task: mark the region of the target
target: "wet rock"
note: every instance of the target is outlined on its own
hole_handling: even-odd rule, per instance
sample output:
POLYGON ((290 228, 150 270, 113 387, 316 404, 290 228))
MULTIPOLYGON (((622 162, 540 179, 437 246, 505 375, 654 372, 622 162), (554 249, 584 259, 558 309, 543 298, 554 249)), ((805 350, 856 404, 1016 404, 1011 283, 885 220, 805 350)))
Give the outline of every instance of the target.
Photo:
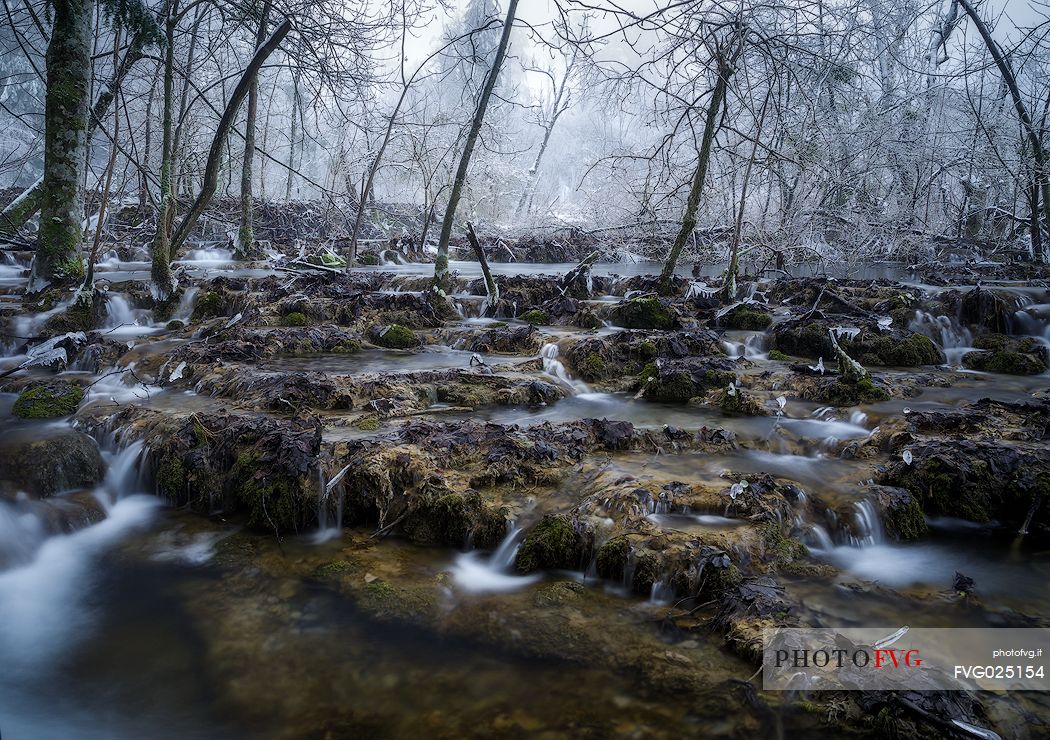
MULTIPOLYGON (((717 334, 707 329, 689 329, 675 332, 625 331, 608 336, 586 338, 576 342, 569 347, 566 357, 578 376, 588 382, 633 380, 658 359, 670 360, 691 357, 721 357, 725 354, 717 334)), ((655 366, 650 369, 649 375, 655 374, 655 366)))
POLYGON ((1003 297, 991 291, 978 286, 965 294, 960 301, 959 310, 960 321, 964 324, 982 327, 992 332, 1006 334, 1009 330, 1009 321, 1012 311, 1003 297))
POLYGON ((772 316, 769 312, 746 303, 740 305, 721 316, 717 318, 717 323, 720 328, 738 330, 766 330, 772 323, 772 316))
POLYGON ((873 499, 879 511, 881 520, 886 534, 898 541, 907 541, 920 539, 928 534, 928 526, 918 501, 907 489, 885 486, 870 486, 864 489, 865 493, 873 499))
POLYGON ((735 366, 729 360, 717 358, 692 358, 658 363, 655 368, 656 373, 643 382, 642 395, 646 400, 670 403, 685 403, 696 397, 704 397, 709 391, 726 387, 736 380, 735 366))
POLYGON ((393 349, 407 349, 419 346, 420 341, 409 328, 397 324, 393 324, 382 327, 376 327, 372 329, 369 335, 371 341, 378 346, 393 349))
POLYGON ((679 323, 675 310, 669 303, 665 303, 655 296, 634 298, 617 304, 610 312, 611 319, 618 326, 631 329, 644 329, 667 330, 677 327, 679 323))
POLYGON ((510 354, 515 355, 532 355, 539 351, 543 335, 533 326, 518 326, 494 325, 490 328, 487 328, 478 335, 467 340, 469 349, 474 352, 510 354))
POLYGON ((827 378, 819 381, 813 386, 804 389, 801 395, 806 400, 813 400, 833 406, 844 407, 876 403, 887 400, 891 395, 883 380, 874 380, 871 376, 865 376, 856 381, 851 381, 841 377, 827 378))
POLYGON ((822 357, 829 363, 836 355, 830 333, 836 331, 840 346, 855 360, 866 366, 892 366, 908 367, 931 364, 944 364, 944 355, 927 336, 898 329, 881 329, 875 321, 852 318, 837 320, 824 318, 794 319, 777 324, 772 330, 771 348, 790 355, 816 359, 822 357))
POLYGON ((534 309, 522 313, 518 318, 522 321, 530 325, 547 325, 551 323, 550 318, 546 311, 539 309, 534 309))
POLYGON ((20 430, 6 435, 0 443, 0 495, 12 496, 20 491, 35 497, 47 497, 62 491, 92 486, 102 480, 105 468, 96 442, 84 433, 68 428, 49 430, 43 434, 38 430, 20 430))
POLYGON ((538 570, 565 569, 575 569, 579 567, 584 545, 580 537, 567 517, 559 515, 548 515, 528 529, 516 556, 515 566, 519 573, 528 573, 538 570))
POLYGON ((987 334, 974 339, 974 346, 982 350, 966 353, 962 358, 962 364, 969 369, 987 372, 1015 375, 1037 375, 1046 372, 1050 364, 1050 352, 1042 345, 1030 337, 1022 338, 1009 337, 1003 334, 987 334))
POLYGON ((61 381, 52 381, 45 384, 32 386, 22 391, 14 403, 12 410, 14 416, 29 419, 45 419, 69 416, 75 413, 84 396, 84 391, 81 386, 61 381))
POLYGON ((1002 521, 1023 522, 1031 515, 1036 522, 1047 520, 1047 507, 1041 503, 1050 497, 1050 464, 1043 451, 1029 450, 997 442, 966 440, 924 440, 912 443, 908 448, 911 453, 911 464, 901 460, 888 467, 882 477, 882 483, 905 488, 918 500, 925 514, 936 516, 953 516, 976 522, 1002 521))

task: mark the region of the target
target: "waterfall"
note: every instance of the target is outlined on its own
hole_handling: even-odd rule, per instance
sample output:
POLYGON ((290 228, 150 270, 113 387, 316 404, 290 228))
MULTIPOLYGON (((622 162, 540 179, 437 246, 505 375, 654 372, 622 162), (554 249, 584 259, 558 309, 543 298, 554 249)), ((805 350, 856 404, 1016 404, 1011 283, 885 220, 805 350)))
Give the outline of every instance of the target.
POLYGON ((559 346, 552 342, 543 345, 540 352, 544 372, 557 380, 568 389, 573 395, 587 392, 588 388, 584 382, 574 379, 569 375, 562 362, 558 359, 560 354, 559 346))
POLYGON ((876 545, 883 543, 885 539, 881 520, 875 506, 870 499, 862 499, 854 504, 857 533, 853 539, 855 544, 862 546, 876 545))
POLYGON ((915 317, 909 325, 910 330, 923 334, 939 345, 945 355, 949 365, 960 365, 962 356, 973 349, 972 344, 973 338, 971 332, 949 317, 943 315, 937 316, 917 309, 915 317))
POLYGON ((106 310, 107 318, 104 328, 114 328, 127 325, 132 325, 136 323, 136 318, 134 310, 131 306, 126 296, 119 293, 110 293, 107 298, 106 305, 106 310))
POLYGON ((10 671, 61 655, 67 644, 77 639, 89 625, 92 613, 83 605, 92 587, 92 567, 98 556, 132 531, 146 525, 159 505, 155 497, 143 494, 143 444, 136 442, 121 449, 105 453, 108 464, 105 480, 94 491, 106 514, 102 520, 72 532, 55 534, 50 531, 57 513, 68 512, 71 503, 60 496, 35 502, 22 497, 13 502, 0 501, 0 625, 0 664, 10 671))
POLYGON ((513 591, 535 582, 541 578, 541 574, 532 574, 525 576, 515 575, 512 571, 516 555, 524 536, 524 530, 514 526, 496 549, 487 557, 477 552, 460 553, 456 558, 451 569, 456 585, 463 591, 476 593, 513 591))
POLYGON ((318 529, 313 538, 314 544, 321 544, 340 537, 342 533, 342 526, 345 495, 345 487, 340 484, 350 468, 349 464, 328 481, 323 465, 319 465, 318 476, 318 529), (329 524, 330 502, 333 490, 337 490, 337 495, 333 521, 329 524))
POLYGON ((193 310, 196 297, 199 289, 195 285, 185 289, 180 299, 178 306, 172 316, 172 320, 178 320, 184 323, 189 323, 193 310))

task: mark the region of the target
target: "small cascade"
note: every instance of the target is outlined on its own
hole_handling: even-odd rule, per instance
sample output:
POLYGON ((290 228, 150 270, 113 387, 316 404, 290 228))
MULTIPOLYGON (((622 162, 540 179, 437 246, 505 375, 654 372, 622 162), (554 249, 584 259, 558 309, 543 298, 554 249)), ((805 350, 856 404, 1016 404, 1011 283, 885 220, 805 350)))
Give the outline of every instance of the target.
POLYGON ((855 510, 856 534, 851 537, 854 545, 861 546, 870 546, 880 544, 885 540, 882 523, 877 510, 870 499, 863 499, 855 503, 855 510))
POLYGON ((179 302, 178 306, 172 316, 172 320, 178 320, 183 322, 184 324, 189 322, 192 316, 194 305, 199 289, 197 286, 190 286, 184 290, 179 302))
POLYGON ((734 341, 727 339, 722 339, 722 345, 728 357, 735 359, 742 357, 746 359, 766 359, 768 352, 768 335, 764 332, 757 332, 746 335, 742 341, 734 341))
POLYGON ((342 533, 342 526, 345 495, 345 487, 340 484, 351 466, 345 467, 329 481, 323 466, 319 464, 318 475, 318 529, 313 538, 314 544, 321 544, 339 538, 342 533), (332 504, 333 490, 336 496, 334 510, 332 504), (335 514, 330 523, 329 519, 330 514, 335 514))
POLYGON ((506 592, 516 590, 539 580, 542 576, 538 574, 523 576, 513 574, 512 570, 518 550, 524 537, 524 529, 514 527, 490 555, 486 556, 476 551, 464 553, 457 556, 451 570, 457 586, 464 591, 478 593, 506 592))
POLYGON ((957 366, 961 364, 962 356, 973 349, 972 345, 973 339, 971 332, 949 317, 942 315, 937 316, 917 309, 915 317, 910 324, 909 328, 928 337, 940 347, 946 356, 949 365, 957 366))
POLYGON ((572 394, 586 393, 589 389, 584 382, 572 378, 568 373, 563 364, 559 359, 560 349, 558 345, 552 342, 543 345, 540 352, 544 372, 558 381, 570 390, 572 394))
POLYGON ((103 329, 115 334, 139 334, 152 329, 153 321, 152 311, 145 309, 133 309, 126 295, 121 293, 108 293, 106 301, 106 319, 103 329))

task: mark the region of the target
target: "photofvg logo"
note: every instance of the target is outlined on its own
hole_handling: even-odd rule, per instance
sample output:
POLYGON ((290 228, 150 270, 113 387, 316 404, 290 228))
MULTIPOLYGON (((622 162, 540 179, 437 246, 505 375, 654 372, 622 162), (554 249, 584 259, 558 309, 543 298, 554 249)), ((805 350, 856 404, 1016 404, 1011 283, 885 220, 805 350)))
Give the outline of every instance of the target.
POLYGON ((1046 662, 1050 657, 1050 629, 1006 629, 984 628, 946 629, 900 627, 896 628, 792 629, 767 630, 764 637, 763 687, 768 690, 1042 690, 1050 690, 1046 662))

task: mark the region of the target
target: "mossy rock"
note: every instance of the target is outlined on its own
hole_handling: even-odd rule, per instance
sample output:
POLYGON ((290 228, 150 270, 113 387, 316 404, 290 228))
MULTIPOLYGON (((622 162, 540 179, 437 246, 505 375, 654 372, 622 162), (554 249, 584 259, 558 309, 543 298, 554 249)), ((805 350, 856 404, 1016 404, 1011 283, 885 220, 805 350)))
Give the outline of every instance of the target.
MULTIPOLYGON (((924 335, 900 331, 882 332, 863 322, 857 322, 860 333, 851 339, 843 334, 838 337, 839 346, 863 366, 910 367, 922 365, 941 364, 945 361, 944 355, 932 341, 924 335)), ((788 355, 816 359, 822 357, 827 361, 837 356, 829 332, 836 323, 826 320, 794 320, 773 327, 770 356, 773 360, 772 350, 788 355)))
POLYGON ((808 557, 808 550, 802 542, 785 534, 779 522, 770 521, 762 525, 760 529, 762 536, 766 559, 779 565, 788 564, 808 557))
POLYGON ((747 305, 742 305, 718 319, 718 323, 721 328, 736 330, 752 330, 759 331, 767 329, 773 322, 772 315, 768 312, 756 309, 747 305))
POLYGON ((619 581, 623 579, 630 552, 630 544, 626 537, 619 536, 610 539, 599 548, 596 556, 595 565, 598 576, 607 580, 619 581))
POLYGON ((357 255, 357 264, 364 266, 377 266, 381 264, 381 259, 379 255, 374 252, 364 252, 357 255))
POLYGON ((892 336, 880 336, 865 342, 843 343, 844 349, 864 366, 905 367, 939 364, 945 361, 943 354, 929 338, 920 334, 912 334, 904 338, 892 336))
POLYGON ((876 403, 890 399, 890 395, 887 390, 875 384, 868 375, 855 382, 851 382, 843 378, 837 378, 826 382, 820 386, 816 394, 816 399, 833 406, 842 407, 876 403))
POLYGON ((62 424, 43 432, 37 429, 8 432, 0 438, 0 499, 20 493, 35 497, 45 497, 67 490, 91 487, 103 479, 105 468, 97 443, 87 435, 62 424))
POLYGON ((1008 349, 1010 344, 1011 338, 1005 334, 997 333, 989 333, 975 337, 972 343, 973 347, 984 350, 995 351, 1004 351, 1008 349))
POLYGON ((767 359, 775 361, 789 361, 790 357, 784 353, 779 350, 775 349, 770 349, 767 355, 767 359))
POLYGON ((646 400, 669 403, 688 403, 692 398, 704 397, 709 391, 725 387, 736 381, 736 375, 728 361, 716 359, 706 360, 690 359, 665 363, 659 367, 655 376, 645 375, 652 370, 647 366, 643 370, 644 383, 642 393, 646 400))
POLYGON ((203 320, 224 315, 225 314, 223 297, 216 291, 207 291, 198 295, 195 300, 191 320, 194 324, 203 320))
POLYGON ((90 331, 101 323, 104 306, 104 300, 99 297, 100 293, 96 292, 91 295, 85 294, 75 301, 64 310, 48 319, 41 330, 42 335, 50 336, 73 332, 90 331))
POLYGON ((531 527, 526 534, 517 554, 515 563, 518 571, 523 574, 546 569, 570 569, 578 566, 578 536, 569 520, 561 515, 549 514, 531 527))
POLYGON ((414 348, 420 345, 420 341, 411 330, 404 326, 395 323, 382 328, 378 327, 373 328, 371 332, 371 341, 378 346, 393 349, 405 349, 414 348))
POLYGON ((766 409, 756 400, 741 388, 736 388, 731 394, 728 387, 718 393, 717 404, 724 414, 735 416, 760 416, 767 415, 766 409))
POLYGON ((370 415, 361 417, 354 422, 354 426, 363 431, 367 431, 372 432, 377 431, 380 427, 380 421, 378 417, 370 415))
POLYGON ((84 389, 77 385, 62 383, 52 383, 44 385, 37 386, 24 390, 17 398, 12 408, 13 416, 29 419, 38 419, 55 418, 69 416, 76 412, 84 396, 84 389))
POLYGON ((671 309, 666 306, 656 297, 641 297, 622 302, 613 308, 611 314, 613 321, 619 326, 632 329, 644 329, 667 330, 675 328, 678 324, 677 320, 671 309))
POLYGON ((305 314, 297 311, 289 313, 283 316, 281 320, 281 325, 288 327, 300 327, 307 326, 309 322, 305 314))
POLYGON ((584 358, 575 368, 579 377, 588 382, 593 382, 606 379, 609 375, 610 371, 606 362, 602 356, 596 352, 592 352, 584 357, 584 358))
POLYGON ((178 503, 184 499, 187 480, 185 466, 181 458, 175 454, 168 454, 163 457, 157 467, 155 474, 155 479, 158 493, 166 499, 174 503, 178 503))
POLYGON ((908 541, 920 539, 928 535, 928 525, 918 500, 907 489, 884 486, 874 486, 869 489, 869 495, 873 496, 879 508, 884 529, 889 536, 900 541, 908 541))
POLYGON ((1045 352, 1035 353, 1008 351, 979 351, 966 353, 962 359, 963 366, 969 369, 992 373, 1014 375, 1036 375, 1044 373, 1048 368, 1045 352))
POLYGON ((170 331, 179 331, 185 328, 184 322, 180 320, 172 320, 166 323, 166 329, 170 331))
POLYGON ((248 450, 239 454, 227 478, 233 485, 233 491, 237 504, 246 511, 248 526, 264 531, 283 533, 298 531, 305 526, 309 518, 310 504, 316 500, 316 493, 301 481, 274 469, 263 461, 260 453, 248 450))
POLYGON ((518 316, 520 320, 531 325, 547 325, 550 323, 550 319, 546 311, 539 309, 532 309, 518 316))
POLYGON ((651 595, 653 585, 660 580, 661 572, 661 566, 659 557, 651 551, 641 551, 634 554, 630 589, 636 594, 646 596, 651 595))
POLYGON ((463 494, 452 492, 427 500, 407 517, 403 527, 405 534, 415 542, 461 548, 469 544, 478 549, 494 549, 506 534, 506 519, 503 512, 487 505, 477 491, 469 491, 463 494))

